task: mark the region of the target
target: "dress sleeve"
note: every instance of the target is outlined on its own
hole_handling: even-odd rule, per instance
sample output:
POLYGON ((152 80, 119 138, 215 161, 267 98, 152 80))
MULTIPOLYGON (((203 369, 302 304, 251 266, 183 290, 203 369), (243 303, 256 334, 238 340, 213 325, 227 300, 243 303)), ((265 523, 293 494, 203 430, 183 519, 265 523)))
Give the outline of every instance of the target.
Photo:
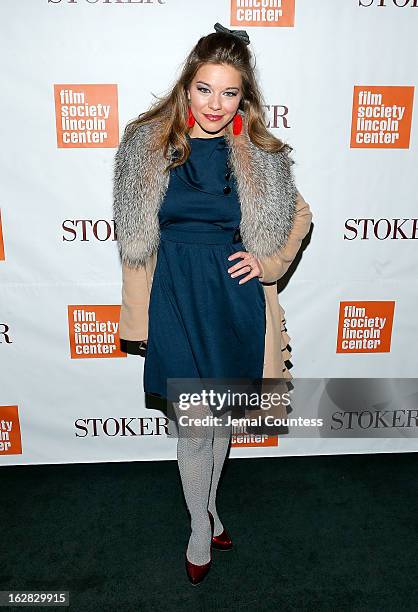
POLYGON ((298 190, 296 202, 296 213, 294 223, 285 245, 278 251, 271 256, 259 259, 261 270, 261 275, 257 278, 264 283, 271 283, 276 281, 284 275, 297 255, 303 239, 309 231, 312 219, 312 213, 308 204, 298 190))

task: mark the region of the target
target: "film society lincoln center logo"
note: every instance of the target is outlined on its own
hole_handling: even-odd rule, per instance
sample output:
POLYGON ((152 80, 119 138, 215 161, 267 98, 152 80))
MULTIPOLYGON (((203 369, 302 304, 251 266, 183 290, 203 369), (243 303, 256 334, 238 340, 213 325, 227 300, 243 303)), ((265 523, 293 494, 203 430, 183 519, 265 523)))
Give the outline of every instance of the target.
POLYGON ((0 406, 0 455, 22 454, 21 430, 20 425, 18 407, 17 405, 13 405, 7 406, 0 406))
POLYGON ((119 328, 120 305, 68 305, 68 317, 70 348, 71 359, 127 357, 127 353, 120 351, 119 335, 118 326, 119 328))
POLYGON ((354 86, 352 112, 351 139, 351 148, 378 148, 409 149, 410 139, 414 91, 414 86, 354 86))
POLYGON ((57 148, 114 148, 119 145, 118 93, 116 84, 54 84, 54 91, 56 123, 57 148))
POLYGON ((294 27, 295 7, 295 0, 231 0, 231 5, 230 24, 233 26, 240 26, 281 27, 294 27))
POLYGON ((337 344, 336 353, 375 353, 390 352, 395 302, 391 301, 363 301, 349 302, 345 301, 340 303, 337 344))

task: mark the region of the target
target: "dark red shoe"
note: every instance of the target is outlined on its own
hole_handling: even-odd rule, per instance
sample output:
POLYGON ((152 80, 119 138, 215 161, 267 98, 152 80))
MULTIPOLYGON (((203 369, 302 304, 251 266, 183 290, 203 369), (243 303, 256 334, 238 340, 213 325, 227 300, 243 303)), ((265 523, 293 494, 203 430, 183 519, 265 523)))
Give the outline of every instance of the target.
POLYGON ((187 555, 185 553, 185 562, 187 574, 190 581, 194 585, 195 585, 202 581, 207 574, 210 568, 212 559, 211 557, 209 562, 203 565, 198 565, 194 564, 187 559, 187 555))
MULTIPOLYGON (((229 535, 225 529, 224 529, 221 534, 217 535, 218 536, 212 535, 212 545, 215 549, 223 550, 230 550, 232 547, 232 541, 229 535)), ((213 535, 214 529, 214 519, 212 514, 208 511, 212 527, 212 533, 213 535)))
MULTIPOLYGON (((205 577, 210 569, 212 560, 212 555, 208 563, 202 565, 198 565, 194 564, 187 559, 187 555, 185 552, 185 561, 186 571, 189 579, 192 584, 195 585, 202 581, 205 577)), ((213 532, 214 528, 213 517, 209 512, 209 517, 211 525, 211 530, 212 542, 213 540, 213 532)))

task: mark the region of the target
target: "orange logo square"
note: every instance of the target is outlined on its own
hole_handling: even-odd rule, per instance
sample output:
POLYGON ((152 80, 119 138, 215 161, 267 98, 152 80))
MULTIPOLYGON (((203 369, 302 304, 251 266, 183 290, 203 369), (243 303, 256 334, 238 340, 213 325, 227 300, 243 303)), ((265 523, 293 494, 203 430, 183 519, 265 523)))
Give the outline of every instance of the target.
POLYGON ((365 301, 363 302, 340 302, 337 345, 336 353, 373 353, 390 352, 395 301, 365 301))
POLYGON ((3 455, 22 454, 21 433, 18 411, 18 406, 14 405, 9 406, 0 406, 0 454, 3 455))
POLYGON ((126 357, 127 353, 120 351, 119 331, 120 305, 68 305, 68 318, 71 358, 75 359, 96 358, 103 358, 126 357))
POLYGON ((54 84, 57 142, 57 148, 113 148, 119 145, 119 131, 117 84, 54 84))
POLYGON ((295 5, 295 0, 263 0, 261 3, 260 0, 231 0, 231 16, 230 21, 233 26, 290 27, 294 27, 295 5))
POLYGON ((231 447, 279 447, 278 439, 278 435, 258 434, 248 433, 245 431, 238 431, 237 428, 233 427, 231 437, 231 447))
POLYGON ((350 148, 409 148, 411 127, 414 92, 414 86, 354 86, 350 148))

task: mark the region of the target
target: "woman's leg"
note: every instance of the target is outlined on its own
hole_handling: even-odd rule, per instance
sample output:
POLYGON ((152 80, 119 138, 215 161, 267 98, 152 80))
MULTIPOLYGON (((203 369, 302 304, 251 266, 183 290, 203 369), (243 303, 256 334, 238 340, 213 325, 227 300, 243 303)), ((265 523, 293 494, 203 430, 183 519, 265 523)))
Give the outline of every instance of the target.
POLYGON ((222 424, 214 426, 213 449, 213 470, 209 498, 208 508, 213 516, 214 518, 214 535, 219 535, 223 530, 223 525, 218 516, 216 505, 216 497, 218 485, 224 464, 231 438, 232 424, 227 425, 226 423, 228 418, 231 414, 231 411, 227 411, 222 416, 222 424))
POLYGON ((201 418, 212 414, 208 407, 201 404, 197 406, 191 406, 185 410, 181 410, 177 403, 172 403, 177 418, 178 428, 177 460, 185 499, 191 518, 191 527, 192 531, 186 551, 187 559, 197 565, 207 564, 211 557, 211 527, 208 512, 208 502, 213 464, 212 440, 213 436, 213 425, 204 426, 187 424, 180 425, 179 416, 190 418, 201 418))

